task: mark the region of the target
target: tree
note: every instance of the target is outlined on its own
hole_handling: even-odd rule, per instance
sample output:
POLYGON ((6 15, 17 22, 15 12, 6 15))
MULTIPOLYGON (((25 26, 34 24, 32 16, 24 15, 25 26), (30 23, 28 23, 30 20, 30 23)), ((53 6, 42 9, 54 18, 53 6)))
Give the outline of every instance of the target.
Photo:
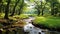
POLYGON ((58 11, 58 7, 56 6, 56 3, 58 5, 58 1, 57 0, 54 0, 52 1, 52 0, 50 0, 50 4, 51 4, 51 15, 56 15, 58 11), (56 8, 57 8, 57 9, 56 8), (56 10, 57 10, 57 11, 56 10))
POLYGON ((24 0, 22 0, 22 3, 21 3, 18 15, 20 15, 21 12, 24 6, 24 0))
POLYGON ((20 0, 17 0, 14 7, 11 15, 9 16, 13 16, 15 12, 16 7, 18 4, 20 0))
POLYGON ((5 10, 5 14, 4 18, 7 19, 8 19, 8 17, 9 7, 11 0, 7 0, 7 4, 5 10))
POLYGON ((38 3, 38 1, 34 1, 36 5, 35 8, 36 10, 37 8, 38 16, 40 15, 40 11, 41 7, 39 3, 41 2, 38 3))
POLYGON ((42 12, 42 17, 44 14, 43 12, 45 8, 46 3, 47 5, 47 0, 45 4, 45 1, 43 4, 43 1, 35 1, 36 6, 34 7, 36 8, 38 12, 38 17, 42 12))
POLYGON ((1 14, 2 4, 2 0, 0 0, 0 12, 1 14))

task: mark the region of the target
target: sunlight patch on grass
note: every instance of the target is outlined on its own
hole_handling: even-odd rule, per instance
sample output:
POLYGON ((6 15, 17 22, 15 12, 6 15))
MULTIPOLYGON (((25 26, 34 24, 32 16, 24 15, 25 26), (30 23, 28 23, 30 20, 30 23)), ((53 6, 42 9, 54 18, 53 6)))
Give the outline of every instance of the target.
POLYGON ((13 20, 17 20, 17 19, 13 17, 9 17, 9 19, 13 20))
POLYGON ((28 16, 23 14, 19 15, 12 16, 15 17, 19 19, 28 18, 28 16))
POLYGON ((44 17, 36 17, 35 22, 40 23, 41 22, 45 22, 46 20, 46 18, 44 17))
POLYGON ((0 13, 0 18, 3 18, 5 14, 4 13, 0 13))

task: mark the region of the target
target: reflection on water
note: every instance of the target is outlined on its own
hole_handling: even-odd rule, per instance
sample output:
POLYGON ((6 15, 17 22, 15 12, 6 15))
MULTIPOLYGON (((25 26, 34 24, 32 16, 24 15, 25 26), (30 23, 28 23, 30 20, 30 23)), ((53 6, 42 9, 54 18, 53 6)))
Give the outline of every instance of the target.
POLYGON ((32 19, 33 20, 36 18, 30 17, 28 18, 30 19, 24 19, 25 22, 26 20, 26 25, 24 27, 24 31, 26 32, 30 32, 27 34, 60 34, 60 32, 53 31, 49 31, 46 29, 41 29, 36 27, 30 23, 32 19))

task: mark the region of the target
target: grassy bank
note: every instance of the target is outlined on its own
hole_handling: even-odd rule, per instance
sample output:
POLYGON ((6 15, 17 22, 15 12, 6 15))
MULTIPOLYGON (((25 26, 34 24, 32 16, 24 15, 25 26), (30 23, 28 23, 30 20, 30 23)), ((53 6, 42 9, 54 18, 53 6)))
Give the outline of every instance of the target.
POLYGON ((51 29, 54 28, 55 29, 60 28, 60 18, 59 17, 55 17, 51 16, 47 17, 39 16, 41 17, 34 17, 37 19, 34 20, 34 24, 43 25, 43 26, 51 29))

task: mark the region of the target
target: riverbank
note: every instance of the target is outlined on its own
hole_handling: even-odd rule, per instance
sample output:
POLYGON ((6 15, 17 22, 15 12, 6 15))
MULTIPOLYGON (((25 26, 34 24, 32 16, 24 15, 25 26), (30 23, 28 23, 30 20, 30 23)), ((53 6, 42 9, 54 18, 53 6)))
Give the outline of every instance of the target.
POLYGON ((3 34, 7 34, 5 33, 10 34, 17 34, 15 33, 21 34, 19 33, 24 34, 23 28, 25 24, 25 21, 24 23, 23 19, 27 19, 29 17, 25 15, 18 15, 20 16, 16 15, 12 17, 10 16, 9 15, 9 19, 4 19, 3 17, 5 16, 3 15, 1 16, 0 17, 0 32, 1 30, 0 34, 2 33, 3 34))
POLYGON ((39 17, 35 17, 35 21, 34 19, 33 24, 34 25, 37 27, 50 30, 53 31, 60 31, 60 18, 58 17, 52 17, 54 16, 47 17, 49 16, 45 17, 41 16, 39 17))

